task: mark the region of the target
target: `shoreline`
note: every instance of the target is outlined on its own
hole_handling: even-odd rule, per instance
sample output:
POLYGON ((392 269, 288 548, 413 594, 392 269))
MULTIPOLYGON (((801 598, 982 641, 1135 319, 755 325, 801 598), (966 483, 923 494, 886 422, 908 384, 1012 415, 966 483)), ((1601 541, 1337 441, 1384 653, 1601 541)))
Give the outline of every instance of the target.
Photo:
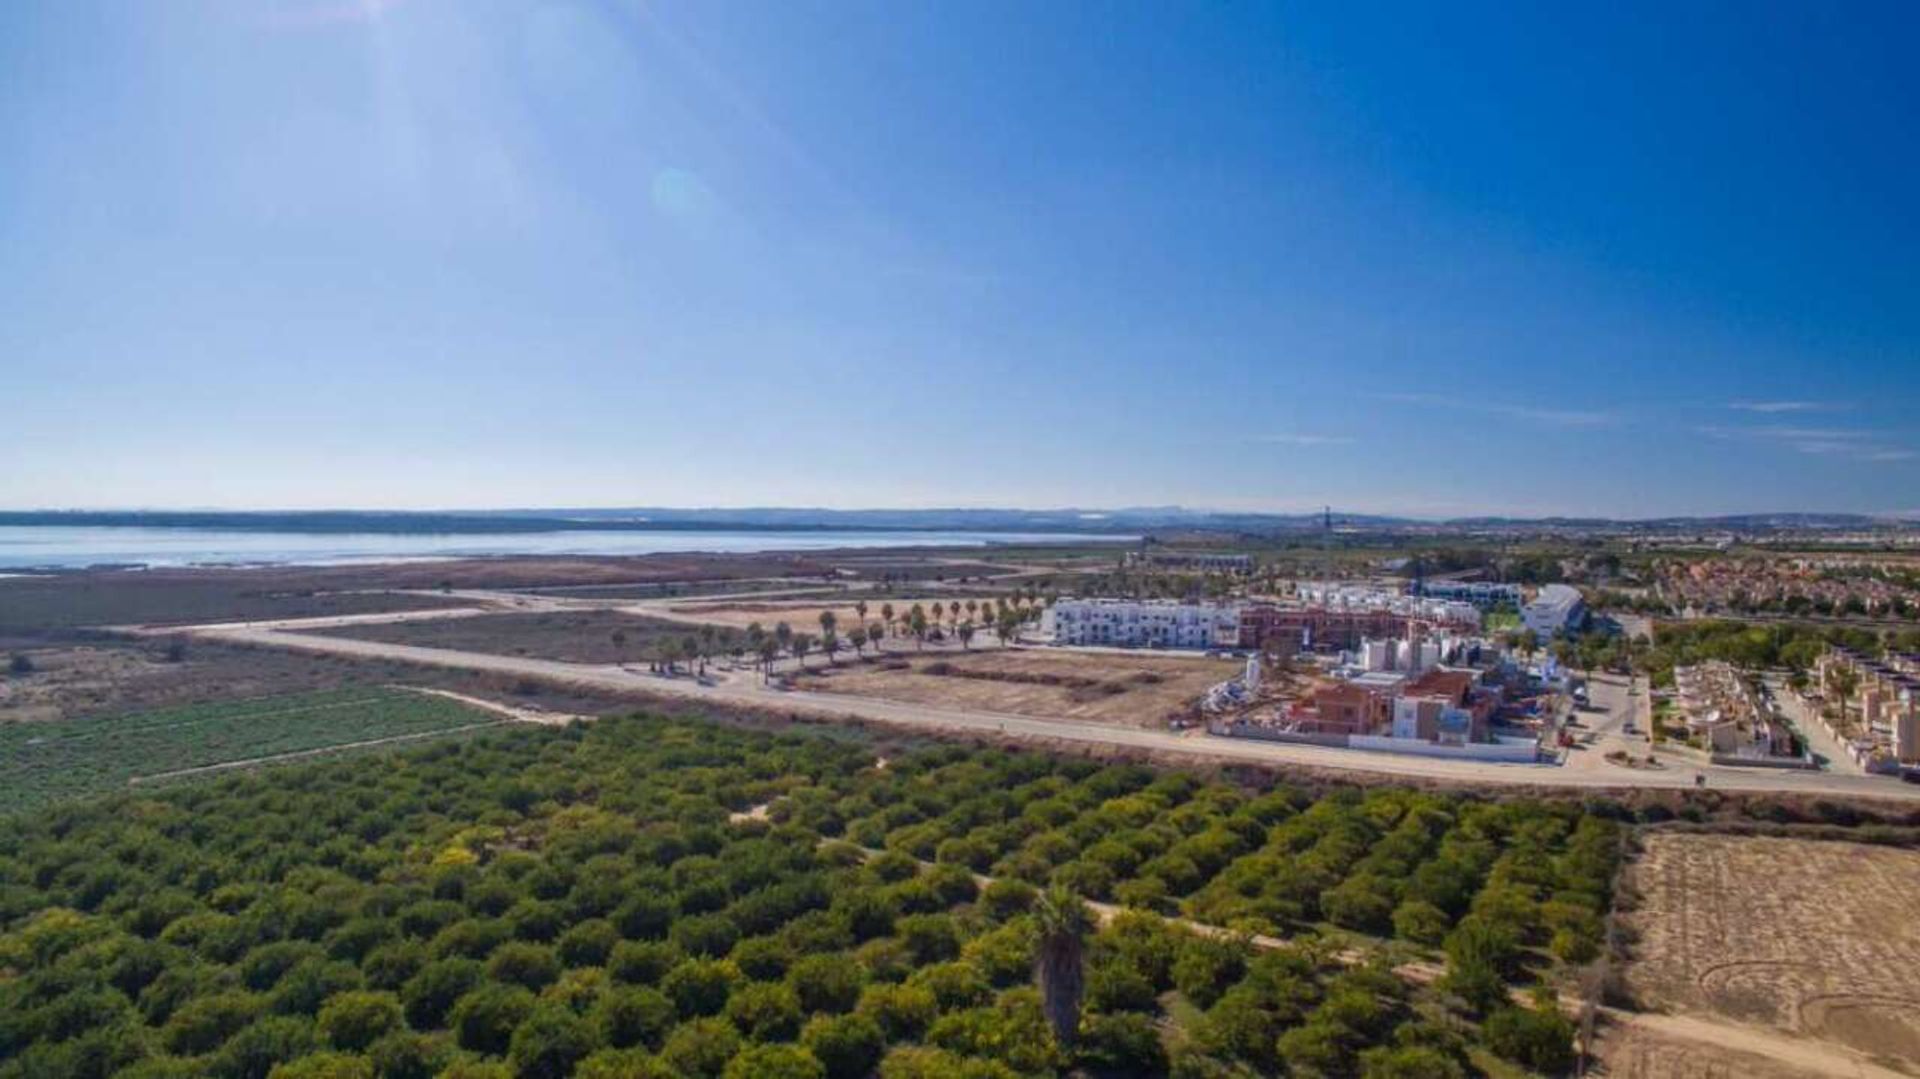
POLYGON ((999 548, 1100 546, 1117 547, 1138 541, 1138 535, 914 529, 753 529, 687 528, 525 531, 494 533, 255 531, 139 526, 0 525, 0 575, 33 577, 154 570, 201 571, 360 567, 482 560, 549 559, 635 559, 655 556, 728 557, 945 552, 988 552, 999 548), (50 537, 50 553, 6 556, 8 534, 43 529, 87 532, 61 552, 58 537, 50 537), (116 548, 88 554, 88 543, 111 544, 116 548), (176 555, 164 550, 171 542, 186 548, 176 555))

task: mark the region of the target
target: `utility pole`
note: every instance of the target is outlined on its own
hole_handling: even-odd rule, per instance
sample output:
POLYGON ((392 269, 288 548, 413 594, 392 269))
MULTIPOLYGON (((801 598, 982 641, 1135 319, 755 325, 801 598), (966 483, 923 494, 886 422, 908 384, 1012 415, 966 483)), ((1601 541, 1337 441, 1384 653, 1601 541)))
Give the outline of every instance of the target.
POLYGON ((1322 533, 1323 547, 1323 580, 1330 583, 1335 579, 1335 573, 1332 552, 1332 537, 1333 531, 1330 505, 1323 505, 1323 529, 1322 533))

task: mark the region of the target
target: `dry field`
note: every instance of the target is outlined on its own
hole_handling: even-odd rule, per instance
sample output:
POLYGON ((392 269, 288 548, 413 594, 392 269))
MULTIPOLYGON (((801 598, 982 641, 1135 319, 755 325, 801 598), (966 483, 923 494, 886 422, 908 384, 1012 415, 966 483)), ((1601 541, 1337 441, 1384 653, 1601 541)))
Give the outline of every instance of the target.
POLYGON ((690 600, 705 596, 771 592, 789 593, 799 595, 836 593, 845 590, 844 584, 806 578, 771 578, 734 580, 645 582, 605 585, 566 585, 527 589, 532 594, 579 600, 640 600, 685 598, 690 600))
POLYGON ((969 653, 899 651, 888 658, 909 663, 906 669, 886 669, 881 663, 847 664, 831 670, 819 664, 797 684, 803 689, 921 704, 1041 717, 1063 717, 1132 726, 1158 726, 1170 713, 1186 711, 1206 688, 1236 673, 1241 665, 1231 661, 1151 655, 1118 655, 1028 650, 994 650, 969 653), (946 663, 959 674, 927 673, 929 666, 946 663), (1061 685, 1013 679, 1059 679, 1061 685))
POLYGON ((601 665, 622 662, 644 662, 665 639, 676 643, 699 631, 695 626, 607 611, 516 612, 385 623, 371 623, 307 630, 318 635, 501 655, 525 656, 566 662, 601 665), (614 641, 614 633, 622 635, 619 644, 614 641))
MULTIPOLYGON (((1644 853, 1631 869, 1631 882, 1641 899, 1626 919, 1637 937, 1627 975, 1629 989, 1643 1005, 1684 1014, 1715 1016, 1833 1042, 1920 1072, 1920 852, 1848 843, 1773 838, 1657 833, 1647 837, 1644 853)), ((1628 1073, 1652 1075, 1725 1074, 1689 1067, 1628 1073)))
POLYGON ((397 662, 318 656, 267 648, 253 648, 193 639, 180 662, 168 662, 165 641, 109 642, 84 646, 34 649, 29 653, 37 669, 27 676, 0 676, 0 723, 39 722, 170 709, 245 698, 397 684, 436 687, 550 711, 593 715, 632 710, 633 702, 613 694, 589 694, 503 675, 413 666, 397 662))
POLYGON ((79 647, 35 650, 31 656, 35 669, 32 675, 0 677, 0 722, 57 720, 111 698, 117 688, 130 682, 155 679, 171 673, 176 665, 167 664, 148 651, 125 647, 79 647))
POLYGON ((835 560, 836 569, 863 580, 902 582, 926 580, 949 581, 965 581, 1006 575, 1014 571, 1008 567, 985 562, 917 557, 881 557, 835 560))
POLYGON ((294 618, 465 605, 454 597, 382 594, 385 589, 516 588, 577 584, 633 584, 820 575, 832 572, 828 564, 805 555, 738 555, 666 554, 629 557, 502 558, 315 567, 291 566, 248 568, 160 568, 138 571, 100 570, 0 579, 0 637, 45 644, 75 627, 135 624, 185 624, 216 621, 294 618))

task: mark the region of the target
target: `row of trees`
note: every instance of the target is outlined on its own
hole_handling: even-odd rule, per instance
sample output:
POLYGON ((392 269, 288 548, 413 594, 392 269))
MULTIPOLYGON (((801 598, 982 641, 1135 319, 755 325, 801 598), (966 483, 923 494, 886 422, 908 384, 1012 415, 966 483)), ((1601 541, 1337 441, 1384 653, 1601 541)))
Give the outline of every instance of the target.
POLYGON ((1634 671, 1649 674, 1655 686, 1671 686, 1673 668, 1720 659, 1751 670, 1779 668, 1803 675, 1828 648, 1838 645, 1876 656, 1888 651, 1920 651, 1920 630, 1882 631, 1861 627, 1783 623, 1757 623, 1729 620, 1694 620, 1656 623, 1652 637, 1592 631, 1572 637, 1559 634, 1543 642, 1533 631, 1506 634, 1505 645, 1529 654, 1544 647, 1561 666, 1585 672, 1597 670, 1634 671))
POLYGON ((1001 765, 970 756, 917 776, 904 769, 862 778, 850 791, 829 804, 810 790, 799 791, 778 810, 807 825, 860 843, 1039 886, 1063 884, 1089 897, 1258 933, 1291 933, 1325 924, 1435 947, 1469 915, 1495 909, 1529 947, 1569 962, 1582 962, 1598 949, 1619 840, 1618 825, 1569 805, 1521 802, 1497 804, 1392 788, 1319 797, 1284 788, 1257 795, 1220 783, 1204 784, 1185 774, 1121 768, 1096 769, 1077 779, 1072 769, 1037 769, 1017 758, 1001 765))
POLYGON ((1884 634, 1868 629, 1842 626, 1795 624, 1757 624, 1735 621, 1699 620, 1656 624, 1652 646, 1638 657, 1640 669, 1648 671, 1655 686, 1671 686, 1673 668, 1721 659, 1747 669, 1785 668, 1798 675, 1809 669, 1830 646, 1841 645, 1874 656, 1889 647, 1917 645, 1920 641, 1907 641, 1899 634, 1884 634))
MULTIPOLYGON (((897 609, 892 602, 883 602, 878 609, 882 629, 889 634, 908 635, 922 641, 945 628, 945 633, 956 634, 963 625, 983 626, 1011 634, 1024 624, 1037 621, 1052 599, 1023 587, 1004 598, 972 599, 926 604, 916 603, 897 609)), ((853 605, 860 619, 866 618, 867 603, 862 599, 853 605)))
MULTIPOLYGON (((1851 593, 1837 600, 1829 596, 1797 593, 1756 595, 1743 590, 1734 590, 1721 602, 1699 604, 1700 610, 1708 614, 1759 615, 1778 615, 1790 617, 1863 618, 1906 620, 1920 619, 1920 603, 1904 595, 1893 595, 1882 601, 1851 593)), ((1680 607, 1691 605, 1645 591, 1627 592, 1602 589, 1593 595, 1596 608, 1652 615, 1678 615, 1680 607)))
POLYGON ((1038 619, 1044 609, 1039 603, 1029 604, 967 601, 927 606, 916 603, 897 612, 890 602, 879 605, 879 618, 867 623, 868 604, 864 599, 853 604, 856 621, 850 630, 843 631, 838 613, 825 609, 818 614, 819 635, 798 631, 782 620, 770 631, 756 621, 747 627, 735 655, 758 657, 764 676, 770 677, 773 665, 781 655, 791 655, 803 669, 807 656, 816 651, 824 652, 830 665, 843 648, 862 656, 870 644, 878 653, 889 636, 910 636, 920 648, 928 640, 955 639, 968 649, 979 632, 973 615, 981 615, 1003 643, 1013 643, 1022 627, 1038 619))
MULTIPOLYGON (((1005 643, 1014 640, 1023 627, 1039 620, 1047 602, 1037 594, 1023 590, 1004 598, 910 604, 897 609, 890 601, 879 604, 876 619, 868 622, 869 602, 862 598, 851 605, 854 620, 850 629, 842 625, 840 613, 826 609, 818 614, 819 634, 798 631, 782 620, 770 631, 756 621, 742 632, 716 625, 704 625, 681 634, 662 633, 645 650, 649 662, 668 673, 676 672, 682 663, 694 664, 702 675, 713 658, 732 656, 738 663, 755 656, 768 674, 777 658, 788 654, 804 665, 805 657, 817 651, 826 653, 830 664, 842 649, 864 654, 869 644, 878 651, 889 637, 910 636, 920 648, 929 640, 957 639, 968 648, 982 628, 993 632, 1005 643)), ((612 630, 609 638, 617 656, 625 663, 632 637, 625 628, 612 630)))

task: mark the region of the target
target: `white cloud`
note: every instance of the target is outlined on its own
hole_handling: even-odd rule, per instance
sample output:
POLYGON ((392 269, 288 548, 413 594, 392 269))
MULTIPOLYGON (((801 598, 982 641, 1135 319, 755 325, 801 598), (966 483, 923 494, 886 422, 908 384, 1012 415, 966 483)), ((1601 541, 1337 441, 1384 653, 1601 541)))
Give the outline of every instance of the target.
POLYGON ((1887 441, 1886 433, 1869 429, 1793 426, 1787 425, 1736 426, 1708 425, 1696 429, 1709 437, 1727 440, 1744 440, 1777 446, 1812 456, 1842 457, 1863 462, 1892 462, 1914 459, 1916 452, 1887 441))
POLYGON ((1831 411, 1839 411, 1848 407, 1842 403, 1801 400, 1736 400, 1728 403, 1726 407, 1732 410, 1764 414, 1831 411))
POLYGON ((1620 417, 1612 411, 1591 409, 1571 409, 1446 396, 1426 393, 1390 393, 1377 395, 1380 399, 1435 408, 1495 415, 1556 427, 1579 428, 1611 426, 1620 422, 1620 417))

